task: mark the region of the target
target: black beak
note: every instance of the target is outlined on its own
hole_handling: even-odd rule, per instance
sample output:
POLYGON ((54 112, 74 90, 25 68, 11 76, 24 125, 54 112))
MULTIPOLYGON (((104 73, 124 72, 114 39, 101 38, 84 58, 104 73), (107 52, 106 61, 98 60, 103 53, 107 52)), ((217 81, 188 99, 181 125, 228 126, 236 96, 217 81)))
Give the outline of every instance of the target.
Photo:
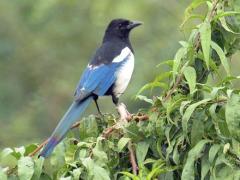
POLYGON ((131 21, 131 22, 127 27, 127 29, 132 29, 138 26, 144 24, 142 22, 138 21, 131 21))

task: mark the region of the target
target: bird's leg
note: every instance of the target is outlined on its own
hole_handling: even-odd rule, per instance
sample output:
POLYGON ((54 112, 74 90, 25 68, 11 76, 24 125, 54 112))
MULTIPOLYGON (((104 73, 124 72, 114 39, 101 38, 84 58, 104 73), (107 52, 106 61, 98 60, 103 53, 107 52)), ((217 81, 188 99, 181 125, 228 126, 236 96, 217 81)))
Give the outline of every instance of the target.
POLYGON ((121 103, 119 103, 116 107, 118 112, 120 116, 120 119, 123 121, 127 122, 127 119, 130 118, 128 117, 132 115, 127 111, 125 104, 121 103))
POLYGON ((94 96, 93 98, 97 108, 98 112, 102 117, 103 115, 101 112, 97 101, 98 97, 99 96, 94 96))
POLYGON ((128 111, 125 104, 117 102, 120 100, 115 96, 112 96, 113 103, 115 104, 118 112, 120 116, 120 119, 124 121, 127 121, 128 118, 132 116, 131 115, 128 111))

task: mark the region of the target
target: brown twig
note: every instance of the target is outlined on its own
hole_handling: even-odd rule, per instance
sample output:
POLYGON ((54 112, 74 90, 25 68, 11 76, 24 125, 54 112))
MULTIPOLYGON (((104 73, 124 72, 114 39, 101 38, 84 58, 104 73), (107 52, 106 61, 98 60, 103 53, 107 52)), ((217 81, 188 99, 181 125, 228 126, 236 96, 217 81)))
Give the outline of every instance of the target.
MULTIPOLYGON (((48 139, 47 139, 42 143, 31 153, 28 155, 31 157, 35 156, 47 143, 48 141, 48 139)), ((73 124, 70 129, 73 129, 79 127, 80 123, 81 122, 76 122, 78 123, 73 124)))
POLYGON ((132 115, 127 118, 127 121, 132 121, 133 120, 138 122, 141 121, 145 121, 149 119, 148 115, 140 113, 136 114, 138 115, 132 115))
MULTIPOLYGON (((138 122, 139 121, 144 121, 149 119, 150 118, 146 115, 142 114, 137 114, 139 115, 133 115, 129 118, 127 120, 129 121, 134 120, 138 122)), ((102 135, 103 137, 107 138, 113 131, 117 129, 118 124, 116 124, 110 127, 105 130, 104 131, 102 135)), ((47 144, 48 140, 47 138, 43 143, 42 143, 31 153, 28 155, 31 157, 35 156, 43 147, 44 146, 47 144)), ((76 128, 80 126, 80 121, 72 125, 70 129, 71 129, 71 130, 76 128)))
POLYGON ((132 167, 133 174, 137 175, 138 171, 138 167, 135 156, 135 151, 131 140, 128 142, 129 156, 132 167))
POLYGON ((103 131, 102 135, 101 136, 105 138, 108 138, 111 133, 115 130, 117 129, 118 125, 118 123, 114 124, 113 126, 109 127, 103 131))
POLYGON ((180 74, 177 78, 176 82, 170 90, 168 91, 166 96, 163 100, 163 102, 167 101, 171 96, 175 90, 176 88, 177 90, 177 88, 180 84, 183 78, 183 74, 180 74))
MULTIPOLYGON (((102 136, 102 137, 107 138, 108 138, 111 133, 115 130, 119 129, 119 127, 122 123, 122 121, 118 121, 117 123, 110 127, 109 127, 103 131, 102 136)), ((145 121, 149 119, 149 117, 147 115, 139 113, 140 114, 134 115, 130 115, 132 116, 127 118, 128 123, 129 121, 133 121, 133 120, 137 122, 141 121, 145 121)))
POLYGON ((47 139, 42 143, 31 153, 28 155, 31 157, 35 156, 42 148, 42 147, 46 145, 48 141, 48 139, 47 139))

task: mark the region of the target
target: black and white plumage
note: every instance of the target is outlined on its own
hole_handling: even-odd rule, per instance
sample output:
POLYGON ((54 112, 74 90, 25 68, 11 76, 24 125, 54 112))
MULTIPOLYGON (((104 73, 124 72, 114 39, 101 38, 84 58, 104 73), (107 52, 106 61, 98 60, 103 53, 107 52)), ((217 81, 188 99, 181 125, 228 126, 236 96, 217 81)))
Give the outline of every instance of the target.
POLYGON ((114 19, 108 26, 105 33, 101 47, 97 50, 87 68, 84 72, 75 92, 75 96, 77 100, 81 100, 90 95, 93 95, 96 101, 98 96, 111 95, 114 103, 117 105, 119 96, 124 93, 131 78, 134 67, 134 54, 129 38, 129 34, 131 30, 141 24, 140 22, 126 20, 124 19, 114 19))
POLYGON ((49 139, 49 141, 40 154, 40 156, 46 157, 50 155, 54 148, 64 137, 72 125, 72 124, 76 122, 80 116, 88 106, 92 99, 94 100, 97 106, 98 111, 100 112, 97 102, 98 97, 108 95, 112 96, 112 99, 115 105, 118 105, 118 100, 121 94, 123 94, 127 87, 130 81, 133 72, 134 66, 134 55, 133 50, 131 44, 129 40, 129 34, 132 29, 140 25, 140 22, 125 20, 127 19, 116 19, 111 21, 106 30, 101 47, 98 49, 85 70, 82 75, 80 80, 77 86, 74 96, 75 98, 72 104, 59 123, 49 139))

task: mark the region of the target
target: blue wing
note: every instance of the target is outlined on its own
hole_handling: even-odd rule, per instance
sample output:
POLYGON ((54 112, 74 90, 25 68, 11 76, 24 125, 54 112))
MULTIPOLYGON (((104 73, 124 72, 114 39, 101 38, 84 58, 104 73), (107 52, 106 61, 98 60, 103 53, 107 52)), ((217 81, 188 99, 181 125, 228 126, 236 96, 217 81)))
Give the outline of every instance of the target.
POLYGON ((78 84, 75 93, 75 100, 80 101, 88 97, 93 93, 99 96, 103 96, 111 86, 116 80, 116 73, 121 66, 128 60, 132 52, 131 51, 128 47, 123 48, 119 53, 119 48, 118 48, 113 51, 110 47, 114 47, 113 45, 109 44, 107 45, 109 46, 106 45, 99 49, 91 62, 88 66, 83 73, 79 83, 78 84), (108 55, 115 55, 112 57, 108 57, 108 55), (107 50, 111 49, 111 53, 107 50), (118 55, 114 54, 118 53, 118 55))
POLYGON ((76 100, 81 100, 87 97, 91 94, 93 93, 99 96, 103 96, 115 81, 116 79, 115 73, 124 61, 117 63, 112 63, 107 65, 103 64, 99 66, 95 67, 88 66, 85 70, 79 82, 75 92, 75 96, 76 100))

